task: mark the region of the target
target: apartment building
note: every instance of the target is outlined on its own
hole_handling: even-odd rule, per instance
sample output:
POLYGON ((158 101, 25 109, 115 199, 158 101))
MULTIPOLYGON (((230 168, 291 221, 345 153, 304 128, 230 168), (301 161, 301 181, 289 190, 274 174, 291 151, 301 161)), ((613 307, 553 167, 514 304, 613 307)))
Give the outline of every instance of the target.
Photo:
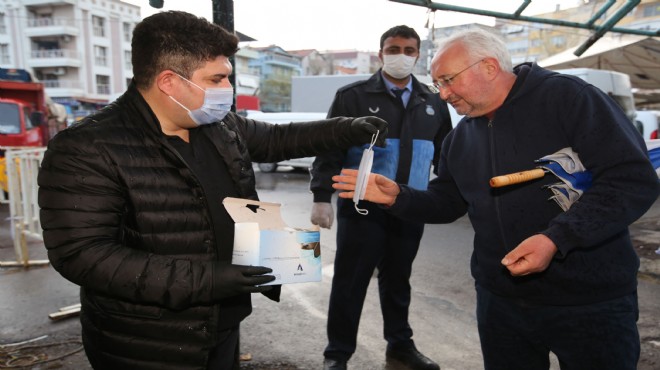
POLYGON ((259 60, 259 52, 251 48, 241 47, 238 52, 234 56, 234 69, 233 71, 236 76, 236 84, 235 89, 237 95, 253 95, 258 92, 260 79, 258 68, 254 68, 254 61, 259 60))
POLYGON ((350 50, 330 50, 321 53, 329 65, 329 74, 336 75, 367 74, 373 73, 380 68, 380 63, 377 52, 350 50))
POLYGON ((35 78, 44 83, 48 95, 56 102, 64 105, 72 116, 78 118, 106 104, 125 90, 132 77, 131 52, 130 43, 134 27, 141 20, 140 7, 117 0, 0 0, 0 68, 20 68, 30 71, 35 78))
POLYGON ((303 76, 324 75, 330 74, 332 67, 326 59, 326 57, 318 51, 314 49, 305 49, 303 50, 288 50, 287 52, 292 55, 296 56, 301 59, 302 74, 303 76))
MULTIPOLYGON (((585 29, 570 28, 546 24, 497 19, 495 26, 505 38, 514 64, 525 62, 542 60, 565 50, 582 44, 589 38, 593 31, 585 29)), ((603 0, 582 1, 579 6, 565 9, 557 9, 553 12, 534 15, 534 17, 580 23, 585 23, 593 19, 596 26, 602 24, 618 10, 623 3, 612 6, 604 13, 598 16, 599 12, 607 2, 603 0)), ((614 26, 620 28, 635 29, 651 31, 660 29, 660 0, 642 0, 640 4, 635 7, 614 26)), ((604 36, 605 38, 620 37, 620 33, 610 32, 604 36)))
POLYGON ((260 99, 261 109, 267 112, 273 112, 290 111, 291 107, 291 81, 293 76, 300 76, 302 73, 302 66, 301 59, 297 56, 290 54, 277 45, 270 45, 272 46, 252 49, 258 52, 258 58, 249 60, 248 65, 249 69, 255 74, 260 75, 260 82, 258 95, 260 99))
MULTIPOLYGON (((585 29, 577 29, 536 22, 519 21, 504 19, 496 19, 493 27, 475 23, 434 29, 429 32, 428 40, 439 40, 454 32, 467 28, 478 27, 500 33, 505 40, 514 65, 525 62, 539 61, 573 47, 580 45, 589 38, 593 31, 585 29)), ((615 4, 606 12, 597 17, 598 13, 606 2, 605 0, 588 0, 579 2, 577 6, 564 9, 558 8, 552 12, 532 15, 524 13, 524 15, 544 19, 550 19, 567 22, 584 23, 595 17, 594 24, 600 25, 613 14, 623 4, 615 4)), ((644 0, 617 23, 615 27, 632 29, 649 30, 656 30, 660 28, 660 0, 644 0)), ((427 44, 428 50, 424 46, 422 55, 431 55, 435 48, 433 44, 427 44)), ((609 32, 604 37, 619 37, 619 33, 609 32)))

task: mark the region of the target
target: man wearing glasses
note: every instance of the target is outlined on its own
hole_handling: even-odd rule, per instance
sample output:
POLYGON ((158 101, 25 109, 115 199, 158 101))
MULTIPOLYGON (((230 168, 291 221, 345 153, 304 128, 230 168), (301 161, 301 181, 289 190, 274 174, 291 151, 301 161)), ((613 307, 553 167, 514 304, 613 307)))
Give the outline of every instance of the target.
MULTIPOLYGON (((392 216, 376 205, 369 202, 360 202, 359 207, 368 210, 368 215, 359 214, 350 200, 339 199, 337 203, 337 247, 327 323, 328 344, 324 352, 324 369, 346 369, 348 360, 355 351, 359 321, 368 286, 375 270, 378 269, 378 282, 384 325, 384 334, 387 344, 386 358, 388 362, 404 363, 410 369, 438 370, 438 365, 417 350, 412 338, 413 333, 408 321, 411 291, 409 279, 424 227, 421 222, 404 222, 392 216)), ((428 183, 432 163, 437 164, 441 143, 452 127, 447 105, 411 74, 419 56, 420 38, 413 28, 397 25, 381 35, 379 56, 384 66, 367 80, 357 82, 338 89, 328 117, 348 116, 368 114, 385 119, 389 125, 386 148, 374 148, 373 171, 419 189, 425 189, 428 183)), ((333 192, 331 176, 339 174, 342 168, 358 168, 364 147, 356 146, 349 149, 317 156, 313 165, 311 188, 314 194, 311 222, 329 229, 335 216, 330 202, 333 192)))
MULTIPOLYGON (((557 356, 562 369, 602 369, 635 370, 640 354, 640 341, 636 323, 638 317, 637 276, 639 260, 630 240, 628 226, 645 213, 658 197, 660 184, 648 158, 643 140, 616 102, 597 88, 578 78, 546 70, 533 63, 526 63, 513 67, 505 44, 493 34, 477 29, 455 34, 442 41, 430 69, 440 96, 465 117, 444 141, 437 178, 430 183, 427 191, 419 191, 377 175, 371 175, 365 199, 388 206, 391 214, 409 221, 446 224, 468 213, 475 232, 471 270, 476 282, 478 325, 485 369, 528 370, 548 370, 550 351, 557 356), (548 186, 557 186, 558 179, 552 173, 532 181, 503 188, 490 188, 490 178, 534 168, 538 159, 570 147, 592 177, 590 186, 566 211, 554 200, 548 186)), ((346 171, 344 176, 336 176, 334 188, 349 191, 339 194, 340 198, 352 197, 353 172, 346 171)))

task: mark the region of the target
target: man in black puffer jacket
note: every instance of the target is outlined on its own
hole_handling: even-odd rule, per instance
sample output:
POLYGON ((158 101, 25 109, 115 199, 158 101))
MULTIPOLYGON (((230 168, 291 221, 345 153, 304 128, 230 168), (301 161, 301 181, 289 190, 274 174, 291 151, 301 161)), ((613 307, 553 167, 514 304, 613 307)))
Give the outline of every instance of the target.
POLYGON ((39 201, 44 240, 52 266, 65 278, 81 286, 81 322, 86 353, 94 369, 179 369, 237 369, 239 324, 251 311, 250 293, 261 292, 278 301, 280 289, 262 285, 274 279, 267 267, 231 265, 234 225, 221 203, 225 197, 257 199, 252 162, 275 162, 289 158, 312 156, 329 150, 367 143, 375 132, 387 133, 387 123, 375 117, 333 119, 314 122, 276 125, 250 120, 229 112, 234 96, 228 77, 233 70, 228 58, 237 51, 238 38, 216 25, 185 12, 164 12, 148 17, 134 28, 132 51, 134 79, 127 92, 108 107, 57 135, 49 144, 39 174, 39 201))

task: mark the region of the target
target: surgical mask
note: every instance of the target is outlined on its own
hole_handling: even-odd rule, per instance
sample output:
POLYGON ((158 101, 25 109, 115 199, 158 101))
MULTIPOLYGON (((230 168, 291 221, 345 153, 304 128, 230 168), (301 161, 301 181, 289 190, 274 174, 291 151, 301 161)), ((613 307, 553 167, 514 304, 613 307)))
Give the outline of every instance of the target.
POLYGON ((383 71, 394 78, 399 79, 403 79, 409 76, 412 72, 417 58, 412 56, 408 56, 402 53, 400 54, 383 54, 383 71))
POLYGON ((192 120, 199 125, 209 124, 220 121, 225 118, 230 110, 233 103, 233 88, 208 88, 204 89, 196 84, 180 75, 176 74, 181 78, 204 92, 204 104, 199 108, 194 110, 190 110, 171 96, 169 96, 171 99, 188 112, 192 120))
POLYGON ((379 131, 378 131, 372 136, 372 140, 368 148, 364 149, 359 167, 354 191, 353 200, 356 211, 362 215, 367 215, 369 210, 358 208, 358 204, 360 200, 364 199, 367 187, 369 177, 373 163, 374 152, 373 151, 373 147, 377 139, 379 131))

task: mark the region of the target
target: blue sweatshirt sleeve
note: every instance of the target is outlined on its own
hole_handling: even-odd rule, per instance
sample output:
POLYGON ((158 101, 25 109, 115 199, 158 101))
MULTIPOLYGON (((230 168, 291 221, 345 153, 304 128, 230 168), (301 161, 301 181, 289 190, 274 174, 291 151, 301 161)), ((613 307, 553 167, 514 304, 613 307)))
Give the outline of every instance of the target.
POLYGON ((438 168, 438 177, 431 180, 427 189, 423 191, 414 189, 406 185, 399 185, 402 191, 397 197, 396 201, 389 209, 391 213, 399 217, 410 221, 434 224, 451 223, 466 214, 467 210, 467 204, 456 185, 447 168, 446 158, 451 139, 449 136, 443 145, 442 154, 440 157, 438 168))

